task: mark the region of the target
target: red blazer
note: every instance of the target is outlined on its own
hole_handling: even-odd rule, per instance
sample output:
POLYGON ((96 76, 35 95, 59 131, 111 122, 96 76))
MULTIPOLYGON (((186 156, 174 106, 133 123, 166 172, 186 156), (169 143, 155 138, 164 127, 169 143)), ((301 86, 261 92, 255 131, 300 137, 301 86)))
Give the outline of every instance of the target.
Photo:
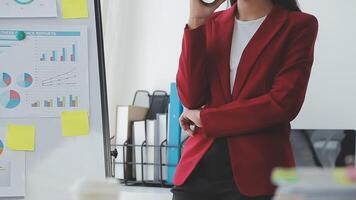
POLYGON ((177 75, 177 85, 180 98, 186 108, 193 109, 203 108, 201 112, 202 128, 197 130, 195 136, 189 138, 184 148, 181 160, 178 165, 174 180, 175 185, 182 185, 212 144, 215 138, 227 137, 232 169, 236 185, 242 194, 252 196, 273 194, 276 188, 270 181, 271 171, 277 166, 288 167, 295 166, 290 140, 290 123, 297 115, 300 110, 304 100, 313 61, 314 48, 318 27, 317 19, 311 15, 300 12, 291 12, 280 6, 275 6, 262 24, 245 49, 239 64, 236 81, 231 96, 230 89, 230 66, 230 53, 234 22, 234 18, 237 8, 235 4, 230 9, 216 13, 209 19, 205 25, 193 30, 185 29, 179 67, 177 75))

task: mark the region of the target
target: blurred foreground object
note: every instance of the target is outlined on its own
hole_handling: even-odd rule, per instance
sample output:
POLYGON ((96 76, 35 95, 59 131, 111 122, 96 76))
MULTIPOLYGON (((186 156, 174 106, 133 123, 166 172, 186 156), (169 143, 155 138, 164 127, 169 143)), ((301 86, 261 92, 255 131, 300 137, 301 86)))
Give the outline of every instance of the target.
POLYGON ((352 167, 347 168, 326 169, 316 168, 281 168, 275 169, 272 175, 272 180, 278 187, 274 200, 356 200, 356 180, 355 178, 356 168, 352 167))
POLYGON ((119 198, 119 186, 116 180, 112 179, 83 179, 78 181, 71 187, 72 199, 75 200, 118 200, 119 198))

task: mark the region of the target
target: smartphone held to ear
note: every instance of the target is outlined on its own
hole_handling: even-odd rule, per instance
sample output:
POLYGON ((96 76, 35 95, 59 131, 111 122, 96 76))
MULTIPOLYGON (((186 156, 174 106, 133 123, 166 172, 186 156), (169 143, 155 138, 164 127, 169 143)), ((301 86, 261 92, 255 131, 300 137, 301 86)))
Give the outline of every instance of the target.
POLYGON ((218 1, 216 0, 200 0, 203 4, 209 6, 214 4, 218 1))

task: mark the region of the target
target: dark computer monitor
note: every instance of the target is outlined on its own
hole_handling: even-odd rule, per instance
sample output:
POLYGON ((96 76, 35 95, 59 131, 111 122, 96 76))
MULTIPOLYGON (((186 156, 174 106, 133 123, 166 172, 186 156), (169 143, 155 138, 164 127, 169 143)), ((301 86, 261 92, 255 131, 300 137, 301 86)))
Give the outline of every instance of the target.
POLYGON ((291 140, 297 166, 309 167, 339 167, 351 165, 355 164, 356 131, 352 130, 292 130, 291 140))

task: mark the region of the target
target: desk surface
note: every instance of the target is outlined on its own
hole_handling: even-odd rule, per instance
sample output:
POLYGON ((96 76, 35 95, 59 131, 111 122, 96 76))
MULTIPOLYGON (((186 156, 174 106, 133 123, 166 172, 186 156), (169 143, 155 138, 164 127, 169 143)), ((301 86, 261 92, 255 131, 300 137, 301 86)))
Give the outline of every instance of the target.
POLYGON ((146 187, 126 186, 121 186, 120 189, 120 200, 171 200, 172 198, 172 193, 171 193, 169 188, 160 188, 146 187))

